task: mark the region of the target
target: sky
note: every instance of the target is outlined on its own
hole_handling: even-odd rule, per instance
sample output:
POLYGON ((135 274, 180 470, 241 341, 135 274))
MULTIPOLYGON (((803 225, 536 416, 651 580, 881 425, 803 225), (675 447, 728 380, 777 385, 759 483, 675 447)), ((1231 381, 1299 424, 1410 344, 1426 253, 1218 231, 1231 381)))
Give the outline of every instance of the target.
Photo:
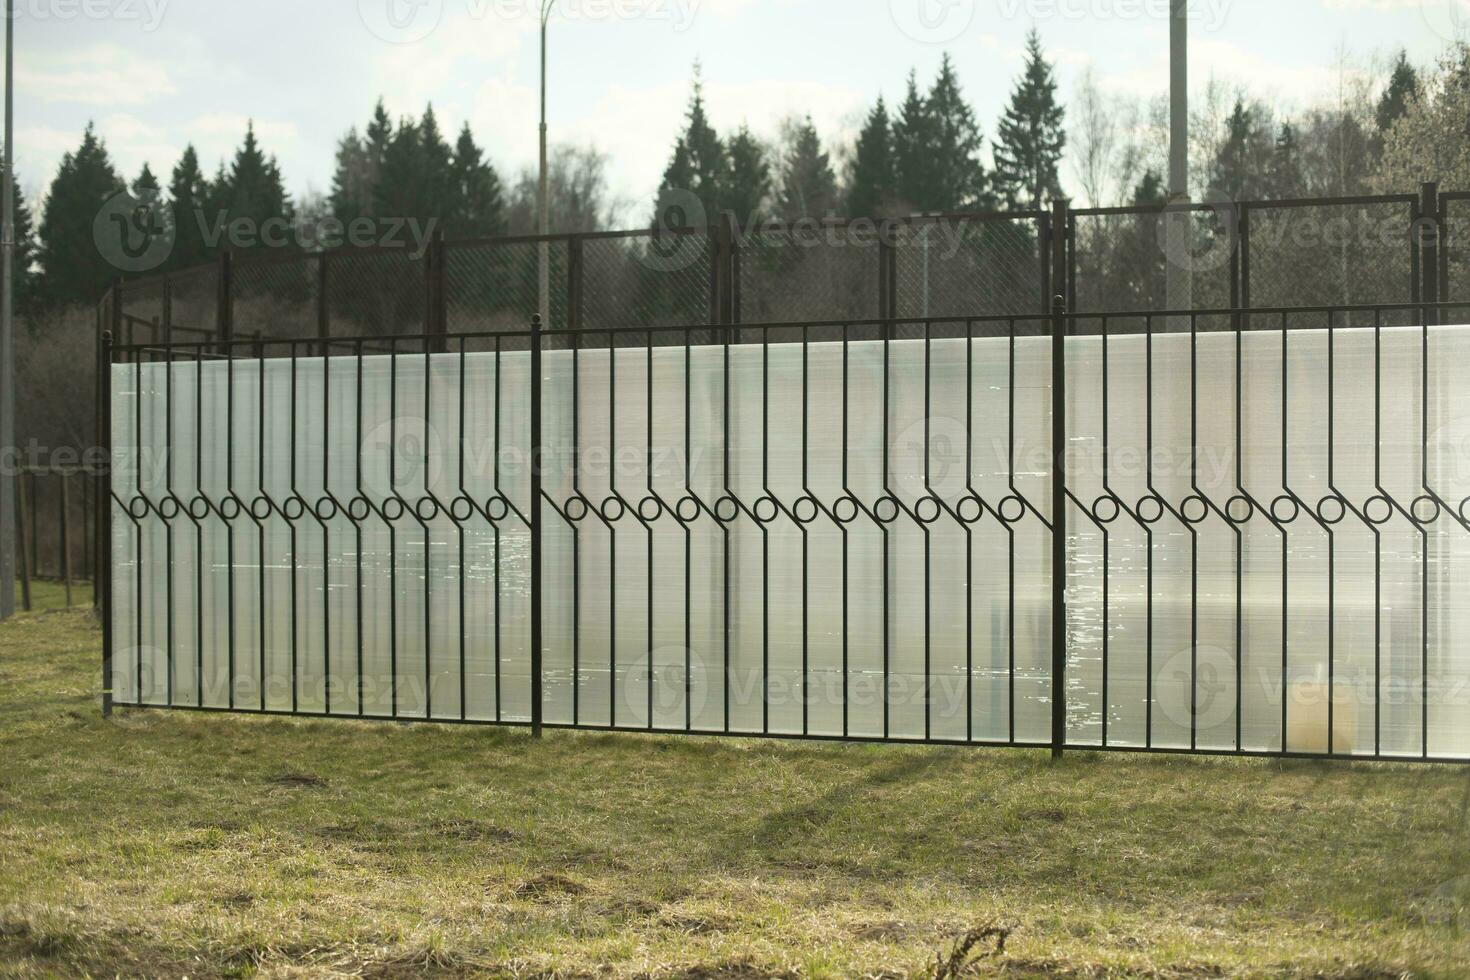
MULTIPOLYGON (((147 161, 164 182, 186 143, 194 143, 210 171, 238 145, 250 118, 266 150, 278 157, 292 194, 329 191, 336 143, 350 125, 363 126, 380 94, 395 118, 433 105, 446 131, 468 122, 507 180, 536 160, 538 0, 16 0, 16 165, 27 199, 36 201, 90 119, 130 180, 147 161)), ((550 22, 548 110, 552 142, 592 143, 609 156, 612 191, 636 215, 652 197, 685 112, 696 63, 700 64, 712 120, 724 132, 746 121, 756 133, 773 138, 783 118, 810 113, 826 140, 849 138, 877 96, 900 101, 910 69, 927 84, 947 51, 989 136, 1021 67, 1024 36, 1034 26, 1055 63, 1064 100, 1089 65, 1105 91, 1150 98, 1167 91, 1168 0, 559 0, 550 22)), ((1405 47, 1416 62, 1430 62, 1470 24, 1470 0, 1191 0, 1191 82, 1196 88, 1210 78, 1248 88, 1289 108, 1331 96, 1338 88, 1344 51, 1359 65, 1405 47)))

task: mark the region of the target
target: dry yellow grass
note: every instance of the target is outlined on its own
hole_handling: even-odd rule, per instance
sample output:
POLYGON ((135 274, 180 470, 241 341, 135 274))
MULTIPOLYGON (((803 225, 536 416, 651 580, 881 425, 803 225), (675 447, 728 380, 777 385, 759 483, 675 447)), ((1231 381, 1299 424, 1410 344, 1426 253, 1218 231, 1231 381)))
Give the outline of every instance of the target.
POLYGON ((969 931, 992 923, 1009 930, 1002 955, 983 937, 957 967, 964 975, 1169 977, 1280 976, 1360 978, 1470 975, 1470 774, 1460 769, 1071 755, 1058 766, 1032 752, 788 744, 554 733, 538 744, 521 732, 127 712, 104 722, 97 708, 99 637, 87 611, 34 613, 0 628, 0 976, 552 976, 724 978, 930 976, 969 931))

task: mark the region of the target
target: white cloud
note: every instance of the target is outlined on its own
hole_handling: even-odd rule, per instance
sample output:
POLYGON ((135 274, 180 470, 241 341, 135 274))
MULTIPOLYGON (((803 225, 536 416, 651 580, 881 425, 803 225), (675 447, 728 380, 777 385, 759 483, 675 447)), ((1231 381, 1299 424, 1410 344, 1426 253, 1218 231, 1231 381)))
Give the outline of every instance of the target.
POLYGON ((158 59, 143 56, 116 44, 100 43, 72 51, 44 51, 31 53, 19 59, 16 69, 17 86, 28 97, 47 102, 69 102, 101 107, 145 104, 176 93, 177 89, 168 71, 158 59))

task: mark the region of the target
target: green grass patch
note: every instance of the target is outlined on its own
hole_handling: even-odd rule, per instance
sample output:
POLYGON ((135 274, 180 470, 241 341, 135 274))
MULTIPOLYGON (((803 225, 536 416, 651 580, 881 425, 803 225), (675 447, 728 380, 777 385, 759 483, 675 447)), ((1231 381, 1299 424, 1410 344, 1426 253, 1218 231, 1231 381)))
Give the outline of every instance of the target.
POLYGON ((111 721, 99 717, 99 634, 88 610, 23 615, 0 629, 0 976, 420 976, 758 978, 883 976, 1374 977, 1470 975, 1470 775, 1458 768, 1071 755, 1058 765, 1036 752, 816 744, 555 733, 537 743, 523 732, 120 711, 111 721))

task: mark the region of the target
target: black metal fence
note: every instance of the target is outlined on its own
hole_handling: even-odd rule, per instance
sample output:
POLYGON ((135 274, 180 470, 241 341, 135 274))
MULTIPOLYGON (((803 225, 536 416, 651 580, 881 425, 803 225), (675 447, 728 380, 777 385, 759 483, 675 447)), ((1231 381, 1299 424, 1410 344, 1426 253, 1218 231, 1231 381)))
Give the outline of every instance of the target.
POLYGON ((92 497, 96 481, 81 469, 50 469, 24 468, 16 476, 17 571, 19 576, 20 606, 27 611, 34 609, 32 586, 35 581, 55 582, 63 586, 65 606, 75 605, 74 585, 93 582, 95 570, 95 538, 93 524, 97 509, 92 497))
POLYGON ((1070 309, 1093 312, 1422 302, 1454 299, 1461 278, 1463 206, 1470 194, 1440 192, 1430 183, 1417 194, 1150 207, 1064 209, 1056 212, 956 213, 893 220, 845 219, 738 227, 729 215, 707 228, 428 242, 420 252, 409 246, 317 252, 224 253, 214 266, 120 282, 110 298, 118 317, 107 319, 120 342, 150 338, 299 339, 523 329, 527 310, 538 310, 541 255, 547 256, 547 326, 559 329, 602 329, 612 326, 708 326, 698 342, 719 340, 719 329, 745 323, 882 317, 1046 313, 1055 294, 1065 294, 1070 309), (1066 255, 1050 255, 1053 221, 1065 231, 1066 255), (1420 260, 1436 240, 1444 243, 1428 268, 1420 260), (1171 220, 1186 225, 1177 241, 1168 239, 1171 220))
POLYGON ((106 580, 105 705, 664 732, 1313 757, 1470 761, 1470 615, 1455 581, 1470 554, 1470 386, 1459 388, 1464 305, 1454 305, 1456 196, 1426 186, 1419 195, 1164 209, 1096 209, 765 228, 759 237, 725 222, 707 231, 437 243, 420 259, 379 252, 222 264, 189 280, 216 307, 180 326, 174 278, 118 286, 104 304, 99 428, 116 461, 99 513, 106 580), (526 328, 543 244, 551 271, 550 321, 526 328))

